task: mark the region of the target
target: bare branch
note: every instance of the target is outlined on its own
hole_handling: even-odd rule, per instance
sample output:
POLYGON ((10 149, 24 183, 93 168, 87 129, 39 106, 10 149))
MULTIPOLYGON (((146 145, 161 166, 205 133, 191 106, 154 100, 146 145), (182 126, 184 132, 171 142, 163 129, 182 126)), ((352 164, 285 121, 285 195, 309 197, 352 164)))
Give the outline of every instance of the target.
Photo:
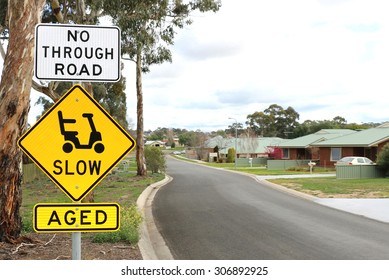
POLYGON ((14 251, 13 250, 11 254, 13 254, 17 253, 20 248, 24 246, 36 246, 36 244, 26 243, 22 243, 18 246, 17 247, 14 251))
POLYGON ((38 84, 37 82, 33 80, 32 84, 32 88, 37 91, 44 94, 54 101, 55 102, 60 99, 61 96, 55 91, 58 85, 56 82, 52 82, 47 86, 41 85, 43 84, 38 84))
POLYGON ((43 245, 46 246, 53 241, 53 240, 56 236, 56 234, 54 234, 52 238, 47 242, 43 245))
POLYGON ((5 59, 5 56, 6 54, 2 43, 0 43, 0 53, 3 60, 5 59))
POLYGON ((70 259, 70 256, 60 255, 54 260, 70 259))

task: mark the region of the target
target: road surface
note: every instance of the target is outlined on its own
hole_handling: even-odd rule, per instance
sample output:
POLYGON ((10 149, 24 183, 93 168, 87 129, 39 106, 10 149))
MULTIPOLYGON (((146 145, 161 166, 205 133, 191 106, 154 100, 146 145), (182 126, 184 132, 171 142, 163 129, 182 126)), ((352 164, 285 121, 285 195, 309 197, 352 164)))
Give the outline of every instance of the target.
POLYGON ((222 259, 260 259, 285 260, 290 259, 301 260, 312 259, 316 260, 329 259, 389 259, 389 224, 380 222, 324 206, 309 200, 277 190, 257 181, 250 177, 181 161, 168 157, 167 162, 167 172, 174 180, 159 190, 154 199, 152 211, 157 227, 175 259, 222 259))

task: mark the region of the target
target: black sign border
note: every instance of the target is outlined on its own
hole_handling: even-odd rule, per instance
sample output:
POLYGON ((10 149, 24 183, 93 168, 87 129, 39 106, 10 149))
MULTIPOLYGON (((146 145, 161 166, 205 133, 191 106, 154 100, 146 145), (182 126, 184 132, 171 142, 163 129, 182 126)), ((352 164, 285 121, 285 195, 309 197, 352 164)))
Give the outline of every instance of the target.
POLYGON ((98 26, 88 25, 54 24, 37 24, 35 28, 35 42, 34 73, 34 77, 39 80, 50 81, 68 81, 72 82, 77 81, 100 82, 118 82, 121 78, 121 31, 119 27, 115 26, 98 26), (98 79, 84 78, 70 79, 66 78, 48 77, 38 77, 37 73, 38 59, 38 50, 37 45, 39 37, 38 36, 38 31, 39 27, 43 27, 64 28, 85 28, 83 29, 91 28, 102 29, 100 28, 109 29, 114 29, 118 31, 118 39, 119 37, 118 44, 118 77, 115 79, 98 79))
POLYGON ((40 204, 36 204, 34 207, 33 216, 33 227, 36 232, 91 232, 112 231, 116 231, 120 229, 120 208, 119 204, 115 203, 86 203, 73 204, 69 203, 68 204, 60 203, 44 203, 40 204), (51 229, 39 229, 37 221, 37 208, 48 207, 79 207, 83 208, 90 207, 103 207, 105 206, 113 206, 117 209, 117 214, 116 227, 114 228, 109 227, 96 229, 97 228, 91 229, 85 228, 78 230, 75 228, 60 229, 56 228, 51 229))
POLYGON ((116 122, 96 100, 80 85, 74 85, 70 90, 48 110, 17 142, 22 151, 28 155, 31 159, 58 187, 66 193, 71 200, 77 202, 83 199, 103 178, 135 147, 135 140, 116 122), (129 148, 128 147, 120 157, 103 173, 78 199, 72 196, 61 183, 56 180, 46 169, 45 167, 41 165, 29 151, 24 147, 22 142, 45 118, 69 96, 75 89, 81 90, 83 94, 91 100, 106 116, 127 138, 132 144, 129 148))

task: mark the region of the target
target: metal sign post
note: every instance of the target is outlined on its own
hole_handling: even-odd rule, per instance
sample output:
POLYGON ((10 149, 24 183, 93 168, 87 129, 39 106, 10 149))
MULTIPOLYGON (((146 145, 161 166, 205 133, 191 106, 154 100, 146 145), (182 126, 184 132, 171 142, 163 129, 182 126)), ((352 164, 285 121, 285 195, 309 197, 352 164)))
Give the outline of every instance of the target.
MULTIPOLYGON (((19 146, 53 181, 74 202, 80 202, 135 146, 135 141, 80 85, 75 85, 44 114, 33 127, 28 130, 18 141, 19 146), (45 149, 40 148, 45 145, 45 149)), ((72 259, 77 260, 81 259, 81 231, 114 231, 119 229, 119 214, 118 207, 109 207, 105 204, 74 204, 58 205, 54 211, 48 204, 44 207, 38 204, 34 207, 34 231, 72 231, 72 259), (71 228, 57 227, 60 225, 65 226, 70 223, 71 228), (94 219, 88 219, 95 212, 94 219), (85 209, 82 205, 93 208, 85 209), (42 209, 49 211, 42 213, 42 209), (85 225, 90 225, 86 229, 85 225)))
MULTIPOLYGON (((72 232, 72 260, 81 260, 81 232, 72 232)), ((74 87, 77 83, 78 82, 73 82, 73 85, 74 87)), ((62 131, 62 126, 61 129, 62 131)))
POLYGON ((119 205, 106 203, 105 204, 93 203, 78 204, 135 146, 135 141, 104 109, 96 100, 77 83, 81 81, 102 82, 118 82, 121 76, 121 48, 120 29, 114 26, 110 27, 75 25, 37 24, 35 31, 35 49, 34 74, 37 79, 49 81, 73 81, 73 87, 44 114, 18 141, 19 146, 32 160, 73 202, 69 204, 36 204, 33 212, 34 230, 38 232, 72 232, 72 260, 81 260, 81 231, 116 231, 120 228, 119 205))
POLYGON ((72 232, 72 260, 81 260, 81 232, 72 232))

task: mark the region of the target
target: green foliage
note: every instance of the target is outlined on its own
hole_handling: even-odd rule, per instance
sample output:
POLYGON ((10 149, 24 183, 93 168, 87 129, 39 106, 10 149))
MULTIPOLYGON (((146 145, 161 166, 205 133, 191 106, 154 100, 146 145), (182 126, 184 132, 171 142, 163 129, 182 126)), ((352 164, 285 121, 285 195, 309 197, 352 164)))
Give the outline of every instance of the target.
POLYGON ((122 32, 122 53, 128 55, 129 59, 134 61, 141 60, 143 72, 149 72, 149 67, 154 64, 160 64, 173 61, 169 46, 173 46, 176 29, 181 29, 193 22, 189 15, 196 10, 203 12, 211 11, 215 12, 218 11, 221 5, 220 1, 210 0, 198 0, 192 1, 172 0, 152 0, 148 1, 140 0, 125 1, 115 0, 110 1, 104 1, 103 7, 106 14, 111 15, 114 23, 120 27, 122 32))
POLYGON ((298 125, 299 114, 290 106, 286 109, 281 106, 276 104, 272 104, 266 109, 262 112, 256 112, 247 116, 248 121, 246 123, 256 134, 265 137, 277 137, 286 138, 298 125))
POLYGON ((124 129, 128 129, 129 125, 127 119, 127 110, 125 88, 126 90, 125 82, 125 78, 121 77, 119 81, 115 83, 93 83, 93 91, 94 97, 105 109, 124 129))
POLYGON ((166 136, 168 132, 169 129, 167 128, 163 128, 159 127, 151 133, 148 137, 148 140, 154 141, 157 140, 163 140, 166 136))
MULTIPOLYGON (((6 17, 8 6, 8 1, 6 0, 0 0, 0 25, 1 27, 5 27, 6 25, 6 17)), ((2 29, 1 32, 3 31, 2 29)))
POLYGON ((377 157, 377 161, 376 162, 379 167, 388 175, 389 173, 389 143, 388 143, 384 145, 377 157))
MULTIPOLYGON (((118 82, 114 83, 92 83, 93 96, 94 98, 124 129, 128 129, 129 125, 127 119, 127 110, 125 88, 125 79, 123 76, 118 82)), ((42 105, 43 107, 42 114, 36 117, 39 119, 45 112, 49 110, 54 103, 48 99, 44 97, 39 97, 35 105, 42 105)), ((58 84, 56 91, 61 95, 65 94, 72 86, 72 83, 68 82, 62 82, 58 84)))
POLYGON ((352 123, 348 124, 345 118, 338 116, 330 120, 307 120, 300 124, 294 129, 293 133, 290 134, 291 138, 295 138, 306 135, 314 133, 322 129, 346 129, 357 130, 366 129, 377 126, 378 124, 369 123, 369 124, 363 123, 365 124, 360 124, 352 123))
POLYGON ((179 136, 179 142, 182 146, 183 145, 190 147, 201 147, 207 138, 206 134, 205 133, 198 130, 196 131, 189 131, 185 132, 180 135, 179 136))
POLYGON ((146 147, 145 148, 145 156, 147 169, 152 171, 152 173, 154 173, 165 172, 166 168, 166 160, 162 150, 157 147, 152 146, 148 146, 146 147))
POLYGON ((123 242, 131 244, 137 244, 140 238, 139 233, 139 226, 142 221, 142 217, 137 208, 135 204, 134 204, 129 207, 123 208, 121 210, 121 225, 119 230, 114 232, 107 232, 97 233, 92 237, 93 242, 98 243, 110 243, 123 242))
POLYGON ((310 171, 309 166, 290 166, 292 167, 288 167, 287 170, 288 171, 300 171, 298 172, 306 171, 310 171))
POLYGON ((227 163, 231 163, 235 161, 235 149, 233 148, 229 148, 228 150, 227 159, 227 163))
POLYGON ((323 129, 348 129, 357 130, 371 128, 380 125, 375 123, 367 123, 359 124, 353 123, 347 124, 346 119, 340 116, 336 116, 331 120, 307 120, 302 123, 298 123, 299 115, 291 106, 286 109, 277 104, 271 104, 268 108, 261 112, 258 111, 248 115, 246 123, 248 127, 254 131, 258 136, 271 137, 276 136, 282 138, 289 138, 291 139, 311 134, 323 129))
POLYGON ((29 216, 23 216, 22 219, 22 233, 28 233, 33 232, 33 225, 32 218, 29 214, 29 216))
MULTIPOLYGON (((228 134, 236 136, 235 135, 235 134, 239 135, 244 133, 243 124, 241 123, 233 123, 233 124, 228 126, 228 127, 224 132, 228 134)), ((222 136, 224 135, 222 134, 221 134, 222 136)))

